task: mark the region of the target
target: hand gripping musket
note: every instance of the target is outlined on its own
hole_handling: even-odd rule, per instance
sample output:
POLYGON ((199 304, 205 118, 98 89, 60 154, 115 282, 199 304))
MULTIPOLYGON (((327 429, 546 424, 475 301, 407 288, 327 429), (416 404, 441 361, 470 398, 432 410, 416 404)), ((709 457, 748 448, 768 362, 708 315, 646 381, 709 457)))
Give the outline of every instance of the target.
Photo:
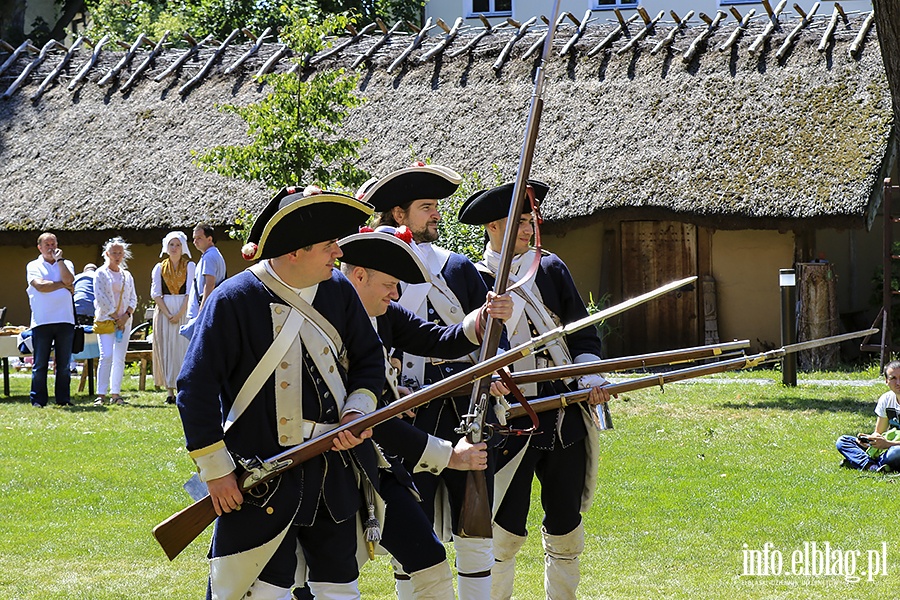
MULTIPOLYGON (((542 95, 544 74, 543 67, 549 59, 555 27, 551 25, 544 42, 543 53, 535 74, 533 92, 511 202, 493 291, 498 294, 506 293, 515 244, 518 220, 526 199, 526 190, 535 148, 543 102, 542 95)), ((491 511, 485 473, 481 471, 468 471, 464 499, 459 522, 459 535, 466 537, 492 538, 491 511)), ((476 385, 472 392, 467 412, 457 432, 465 435, 470 443, 478 443, 484 439, 483 429, 489 401, 489 380, 476 385)), ((502 322, 488 317, 479 357, 482 361, 495 354, 498 348, 503 326, 502 322)), ((561 0, 554 0, 550 23, 555 25, 561 0)))
MULTIPOLYGON (((567 326, 562 326, 427 387, 322 435, 290 448, 266 460, 256 458, 240 461, 243 471, 237 480, 243 493, 264 484, 281 473, 331 449, 340 432, 349 431, 358 437, 365 430, 432 400, 446 395, 520 359, 566 335, 585 327, 592 326, 610 317, 688 284, 697 278, 692 277, 670 283, 644 294, 608 308, 567 326)), ((216 515, 211 499, 208 495, 158 524, 152 532, 171 561, 216 519, 216 515)))
MULTIPOLYGON (((640 378, 603 387, 612 395, 655 386, 662 388, 666 384, 707 375, 755 367, 763 363, 779 359, 788 354, 836 343, 877 333, 878 328, 827 337, 788 345, 778 349, 747 356, 640 378)), ((585 389, 529 401, 530 407, 536 412, 543 412, 556 409, 587 400, 591 390, 585 389)), ((521 405, 516 404, 511 406, 508 412, 508 419, 527 414, 521 405)))

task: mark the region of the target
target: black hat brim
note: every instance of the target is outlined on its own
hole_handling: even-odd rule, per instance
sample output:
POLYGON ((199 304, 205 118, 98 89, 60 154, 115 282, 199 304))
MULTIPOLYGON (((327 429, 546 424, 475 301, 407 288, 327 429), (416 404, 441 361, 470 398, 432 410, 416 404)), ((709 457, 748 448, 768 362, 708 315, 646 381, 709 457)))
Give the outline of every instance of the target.
POLYGON ((346 195, 329 192, 307 196, 293 188, 287 188, 279 193, 260 214, 255 221, 248 242, 257 243, 256 259, 267 259, 280 256, 317 243, 341 238, 357 231, 359 227, 373 212, 372 206, 346 195))
POLYGON ((440 199, 449 197, 456 191, 462 181, 462 177, 451 169, 437 165, 426 165, 402 169, 389 173, 367 188, 362 195, 358 194, 361 199, 373 205, 376 212, 383 212, 419 199, 440 199))
POLYGON ((401 281, 412 284, 424 283, 430 280, 427 270, 421 260, 407 243, 388 233, 372 232, 352 234, 338 242, 343 254, 340 260, 344 263, 383 272, 401 281))
MULTIPOLYGON (((467 199, 460 209, 458 215, 459 222, 471 225, 482 225, 508 217, 513 194, 514 183, 508 183, 503 185, 474 193, 467 199)), ((544 200, 549 189, 547 184, 537 180, 528 180, 528 184, 534 189, 536 198, 539 202, 544 200)), ((523 203, 522 214, 531 212, 530 202, 523 203)))

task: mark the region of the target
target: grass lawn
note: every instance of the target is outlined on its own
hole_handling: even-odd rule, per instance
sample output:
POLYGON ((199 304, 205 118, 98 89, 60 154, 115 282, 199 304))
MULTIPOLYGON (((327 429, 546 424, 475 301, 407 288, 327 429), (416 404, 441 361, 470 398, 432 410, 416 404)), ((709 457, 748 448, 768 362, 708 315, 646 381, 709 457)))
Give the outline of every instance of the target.
MULTIPOLYGON (((600 481, 594 505, 585 518, 587 536, 579 598, 590 598, 867 598, 894 595, 900 552, 890 533, 890 502, 900 476, 866 474, 840 469, 834 442, 840 434, 872 430, 874 401, 886 388, 873 367, 863 372, 800 374, 797 388, 782 388, 780 372, 756 371, 736 378, 697 381, 628 393, 611 405, 615 430, 601 433, 600 481), (750 552, 767 550, 768 575, 744 574, 750 552), (792 564, 815 544, 819 555, 828 543, 828 566, 792 564), (875 575, 868 572, 876 557, 883 563, 875 575), (831 378, 830 386, 811 382, 831 378), (781 556, 781 573, 773 575, 781 556)), ((164 404, 164 392, 138 393, 135 376, 125 383, 126 407, 93 407, 91 397, 74 396, 74 408, 33 408, 27 400, 30 376, 12 376, 12 397, 0 397, 0 475, 0 599, 200 598, 205 592, 208 531, 170 564, 150 534, 154 525, 191 502, 180 486, 193 470, 185 450, 176 408, 164 404)), ((518 562, 515 598, 542 598, 543 559, 540 544, 540 509, 533 501, 528 540, 518 562)), ((363 568, 361 587, 364 598, 393 598, 389 563, 382 557, 363 568)))

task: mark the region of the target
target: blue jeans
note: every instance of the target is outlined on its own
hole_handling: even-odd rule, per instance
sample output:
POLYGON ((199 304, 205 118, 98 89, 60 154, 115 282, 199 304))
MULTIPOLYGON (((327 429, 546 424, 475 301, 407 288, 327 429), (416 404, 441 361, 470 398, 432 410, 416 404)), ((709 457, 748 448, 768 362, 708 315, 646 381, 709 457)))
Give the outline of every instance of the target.
POLYGON ((32 328, 33 352, 34 361, 32 372, 32 383, 30 395, 31 402, 45 406, 48 402, 47 379, 49 361, 51 350, 55 348, 55 363, 57 367, 55 382, 55 399, 58 405, 70 402, 70 375, 69 364, 71 360, 74 331, 74 325, 67 323, 53 323, 32 328))
POLYGON ((900 471, 900 446, 893 446, 876 458, 871 458, 857 442, 857 437, 849 435, 844 435, 839 438, 836 444, 837 449, 847 460, 856 469, 864 470, 870 467, 880 467, 884 465, 888 465, 892 471, 900 471))

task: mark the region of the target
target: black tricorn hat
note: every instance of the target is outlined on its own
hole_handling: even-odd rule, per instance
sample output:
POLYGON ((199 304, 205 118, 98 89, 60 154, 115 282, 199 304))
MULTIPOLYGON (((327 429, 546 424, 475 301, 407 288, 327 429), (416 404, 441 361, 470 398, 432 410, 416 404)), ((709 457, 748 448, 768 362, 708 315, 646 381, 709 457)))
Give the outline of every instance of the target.
POLYGON ((242 250, 245 259, 252 260, 274 258, 313 244, 340 238, 358 230, 359 226, 373 213, 372 206, 347 195, 331 192, 309 193, 300 188, 286 187, 279 192, 257 216, 252 227, 246 244, 242 250))
POLYGON ((343 254, 340 260, 344 263, 383 272, 401 281, 412 284, 424 283, 431 280, 424 264, 409 244, 391 233, 370 231, 357 233, 343 238, 338 242, 343 254))
MULTIPOLYGON (((458 215, 459 222, 471 225, 482 225, 508 217, 513 193, 514 181, 500 186, 474 193, 467 199, 460 209, 458 215)), ((545 198, 549 188, 547 184, 537 180, 528 180, 528 185, 534 189, 536 201, 541 202, 545 198)), ((523 206, 522 214, 531 212, 530 203, 526 200, 523 206)))
POLYGON ((357 198, 373 205, 375 211, 380 212, 420 199, 440 199, 449 197, 456 191, 462 181, 462 176, 450 168, 437 165, 417 165, 392 172, 377 180, 370 180, 357 191, 357 198))

